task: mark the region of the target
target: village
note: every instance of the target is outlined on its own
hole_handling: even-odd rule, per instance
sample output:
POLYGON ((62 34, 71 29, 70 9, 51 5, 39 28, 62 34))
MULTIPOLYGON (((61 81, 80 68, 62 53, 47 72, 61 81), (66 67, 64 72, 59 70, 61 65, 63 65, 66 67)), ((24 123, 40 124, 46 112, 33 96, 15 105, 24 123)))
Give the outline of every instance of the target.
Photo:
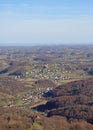
POLYGON ((32 69, 24 73, 21 77, 24 76, 22 77, 29 78, 30 77, 36 79, 50 79, 54 81, 54 82, 58 80, 69 80, 72 78, 70 76, 73 71, 73 67, 72 69, 68 64, 68 66, 67 70, 65 64, 64 66, 61 64, 43 64, 45 65, 41 64, 39 65, 35 65, 31 68, 32 69))
MULTIPOLYGON (((20 77, 22 76, 16 76, 16 78, 14 79, 18 80, 22 78, 26 78, 27 79, 29 78, 34 79, 38 82, 39 79, 41 82, 45 82, 43 81, 47 80, 47 84, 46 82, 45 85, 39 84, 34 83, 34 84, 31 85, 31 90, 28 91, 21 95, 18 95, 18 97, 11 101, 9 105, 9 107, 16 106, 22 106, 29 105, 29 107, 30 107, 45 100, 44 98, 44 94, 51 91, 55 87, 61 82, 61 83, 65 81, 68 82, 75 79, 73 78, 75 77, 70 77, 72 76, 74 71, 72 67, 71 69, 69 65, 63 65, 63 66, 60 64, 46 64, 42 65, 41 64, 33 66, 32 70, 29 70, 31 71, 25 73, 24 76, 20 77), (50 80, 56 85, 54 86, 49 85, 51 86, 46 85, 48 84, 48 83, 48 80, 50 80)), ((84 75, 83 73, 82 75, 84 75)))
MULTIPOLYGON (((43 49, 38 47, 36 48, 14 48, 10 47, 12 48, 6 48, 2 49, 1 54, 1 60, 2 62, 0 64, 0 74, 1 78, 4 77, 10 78, 10 79, 15 81, 15 84, 18 80, 21 83, 28 84, 30 85, 24 86, 26 85, 23 86, 27 88, 27 90, 24 89, 24 92, 19 92, 16 97, 15 95, 13 98, 5 98, 9 100, 7 101, 5 100, 3 94, 1 97, 1 106, 7 107, 5 106, 11 107, 16 106, 20 106, 24 107, 25 105, 32 106, 35 104, 36 104, 45 100, 43 96, 46 92, 50 91, 55 87, 62 84, 73 81, 81 79, 83 79, 90 76, 86 71, 88 67, 89 67, 91 71, 92 65, 91 61, 89 65, 87 65, 87 63, 86 58, 87 54, 86 50, 81 51, 83 54, 83 55, 82 56, 80 52, 77 48, 75 48, 75 52, 73 48, 55 48, 51 49, 51 47, 49 48, 43 48, 43 49), (44 83, 44 85, 40 84, 40 85, 34 83, 40 80, 43 82, 43 81, 47 80, 47 83, 44 83), (48 84, 49 80, 55 84, 55 86, 48 86, 45 84, 48 84), (83 56, 84 55, 85 56, 83 59, 83 56)), ((88 58, 89 62, 92 58, 91 54, 87 56, 91 56, 88 58)), ((88 52, 92 52, 91 48, 88 52)), ((12 89, 12 85, 11 83, 11 87, 12 89)))
POLYGON ((30 107, 45 100, 44 95, 44 94, 49 92, 49 91, 53 90, 54 87, 53 86, 51 87, 47 87, 35 85, 33 85, 29 91, 24 93, 25 94, 20 94, 15 98, 10 101, 9 102, 8 106, 3 106, 6 107, 15 107, 13 106, 19 107, 23 107, 27 105, 29 105, 29 107, 30 107))

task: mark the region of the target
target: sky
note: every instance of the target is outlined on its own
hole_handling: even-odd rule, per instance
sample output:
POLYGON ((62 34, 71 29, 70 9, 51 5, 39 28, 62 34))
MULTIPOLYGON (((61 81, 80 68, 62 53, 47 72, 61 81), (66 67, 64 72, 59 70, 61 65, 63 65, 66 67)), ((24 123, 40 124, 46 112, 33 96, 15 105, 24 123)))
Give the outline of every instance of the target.
POLYGON ((0 0, 0 45, 3 46, 9 46, 7 45, 14 46, 29 46, 42 44, 40 45, 64 44, 82 44, 93 43, 93 0, 0 0))

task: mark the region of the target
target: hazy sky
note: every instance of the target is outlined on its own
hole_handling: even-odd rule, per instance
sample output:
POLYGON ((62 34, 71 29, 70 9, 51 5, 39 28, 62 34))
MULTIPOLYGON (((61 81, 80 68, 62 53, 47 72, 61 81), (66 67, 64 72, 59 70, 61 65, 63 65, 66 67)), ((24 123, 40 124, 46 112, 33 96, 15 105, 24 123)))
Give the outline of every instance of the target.
POLYGON ((54 44, 81 43, 93 43, 93 0, 0 0, 0 45, 26 45, 47 44, 54 44))

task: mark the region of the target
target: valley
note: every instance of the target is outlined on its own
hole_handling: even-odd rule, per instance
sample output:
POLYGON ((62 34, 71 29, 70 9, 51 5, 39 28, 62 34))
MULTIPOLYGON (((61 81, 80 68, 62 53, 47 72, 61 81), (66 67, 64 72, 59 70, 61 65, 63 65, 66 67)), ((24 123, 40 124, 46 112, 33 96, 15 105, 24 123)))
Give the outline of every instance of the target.
POLYGON ((93 128, 93 45, 86 46, 80 45, 76 46, 72 45, 73 46, 47 46, 25 47, 1 47, 0 50, 0 121, 3 122, 0 126, 0 130, 9 130, 7 129, 16 130, 57 130, 92 130, 93 128))

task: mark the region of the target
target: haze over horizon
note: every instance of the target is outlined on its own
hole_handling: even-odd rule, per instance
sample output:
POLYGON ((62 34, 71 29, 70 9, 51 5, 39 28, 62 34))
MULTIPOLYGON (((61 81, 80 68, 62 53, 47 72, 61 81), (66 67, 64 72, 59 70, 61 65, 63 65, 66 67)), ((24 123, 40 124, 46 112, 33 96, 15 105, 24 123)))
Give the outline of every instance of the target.
POLYGON ((79 43, 77 44, 93 43, 93 0, 77 0, 79 1, 71 0, 19 0, 14 0, 16 1, 8 0, 3 0, 5 1, 0 1, 0 45, 3 46, 26 46, 37 45, 42 44, 40 45, 49 44, 53 45, 56 44, 67 44, 72 43, 70 44, 79 43))

